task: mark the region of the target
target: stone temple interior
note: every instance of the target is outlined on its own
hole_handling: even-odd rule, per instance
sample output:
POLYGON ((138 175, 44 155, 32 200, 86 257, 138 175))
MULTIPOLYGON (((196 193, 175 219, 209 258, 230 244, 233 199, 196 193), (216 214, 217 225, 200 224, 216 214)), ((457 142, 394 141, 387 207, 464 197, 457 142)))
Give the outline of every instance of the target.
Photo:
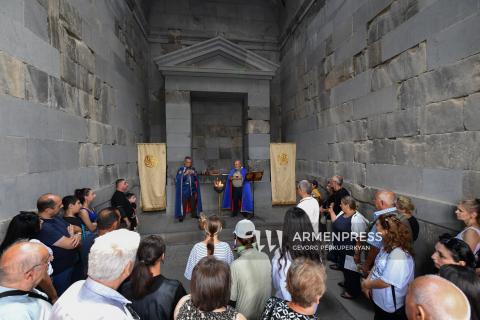
POLYGON ((416 255, 428 266, 431 249, 439 234, 458 231, 462 226, 453 213, 456 203, 462 198, 480 196, 480 78, 480 0, 83 0, 2 0, 0 7, 0 194, 0 234, 18 210, 34 209, 37 197, 46 191, 64 195, 80 186, 91 186, 97 193, 95 205, 99 208, 108 204, 117 177, 127 178, 138 194, 137 142, 167 142, 168 180, 168 202, 172 204, 172 171, 186 155, 193 155, 197 169, 228 168, 233 159, 242 159, 249 167, 265 170, 264 180, 256 186, 256 206, 270 215, 269 146, 270 142, 295 142, 297 146, 296 179, 317 179, 323 188, 331 175, 338 174, 344 177, 346 187, 360 204, 360 211, 369 216, 373 211, 372 199, 376 189, 387 188, 413 199, 421 229, 416 255))

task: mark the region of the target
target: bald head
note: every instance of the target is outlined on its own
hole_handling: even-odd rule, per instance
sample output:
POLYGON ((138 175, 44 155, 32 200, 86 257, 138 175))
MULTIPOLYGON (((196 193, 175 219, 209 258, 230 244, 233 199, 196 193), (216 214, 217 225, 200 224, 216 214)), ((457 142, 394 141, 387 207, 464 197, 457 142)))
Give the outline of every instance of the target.
POLYGON ((376 193, 374 201, 375 207, 379 210, 395 207, 396 197, 395 193, 391 191, 387 190, 381 190, 376 193))
POLYGON ((29 291, 37 285, 47 272, 48 264, 50 260, 50 256, 46 247, 42 244, 29 242, 24 240, 15 243, 4 251, 0 259, 0 285, 6 287, 29 291))
POLYGON ((62 204, 60 196, 54 194, 48 193, 39 197, 37 201, 37 207, 39 214, 43 215, 47 215, 48 217, 52 217, 58 213, 62 207, 62 204))
POLYGON ((416 278, 410 285, 406 299, 406 311, 408 319, 443 320, 453 319, 464 320, 470 319, 470 308, 468 300, 461 290, 452 283, 436 275, 429 275, 416 278))

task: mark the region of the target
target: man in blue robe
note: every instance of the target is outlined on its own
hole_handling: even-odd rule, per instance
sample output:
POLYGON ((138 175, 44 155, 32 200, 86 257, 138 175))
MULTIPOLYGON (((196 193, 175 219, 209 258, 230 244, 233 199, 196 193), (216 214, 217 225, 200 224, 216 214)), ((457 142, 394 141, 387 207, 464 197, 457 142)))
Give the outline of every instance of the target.
POLYGON ((200 189, 200 185, 196 171, 192 166, 192 157, 185 157, 184 161, 184 165, 177 170, 176 178, 175 182, 176 186, 175 217, 179 219, 180 222, 182 222, 186 214, 191 213, 192 218, 198 218, 202 210, 201 196, 200 189))
POLYGON ((253 212, 253 202, 252 193, 250 185, 250 182, 245 179, 247 172, 246 168, 243 168, 240 160, 236 160, 234 163, 234 168, 232 168, 228 176, 224 193, 222 205, 222 209, 228 209, 232 210, 232 216, 236 216, 240 212, 246 216, 250 216, 253 212))

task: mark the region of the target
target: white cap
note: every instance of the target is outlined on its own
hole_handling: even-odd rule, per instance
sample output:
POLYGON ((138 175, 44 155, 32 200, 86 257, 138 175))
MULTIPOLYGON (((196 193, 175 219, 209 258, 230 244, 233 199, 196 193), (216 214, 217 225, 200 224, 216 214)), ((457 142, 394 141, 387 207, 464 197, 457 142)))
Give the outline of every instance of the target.
POLYGON ((255 234, 255 227, 252 221, 251 221, 247 219, 244 219, 239 221, 236 225, 234 233, 237 237, 244 239, 252 238, 255 234))

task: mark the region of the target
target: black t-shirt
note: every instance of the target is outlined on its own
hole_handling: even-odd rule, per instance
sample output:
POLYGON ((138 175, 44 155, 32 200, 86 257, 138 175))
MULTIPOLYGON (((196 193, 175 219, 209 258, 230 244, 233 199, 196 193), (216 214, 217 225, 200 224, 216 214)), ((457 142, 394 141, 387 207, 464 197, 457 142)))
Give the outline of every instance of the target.
POLYGON ((65 249, 52 245, 64 236, 66 237, 70 237, 68 230, 68 223, 59 217, 57 216, 51 219, 43 219, 43 224, 37 238, 44 244, 52 249, 53 253, 54 259, 51 263, 53 268, 53 276, 75 265, 79 259, 79 254, 77 249, 65 249))
MULTIPOLYGON (((334 205, 333 209, 336 215, 338 215, 341 211, 340 205, 342 197, 348 196, 350 195, 348 191, 344 188, 342 186, 342 188, 330 195, 324 203, 323 208, 327 209, 333 201, 334 205)), ((326 216, 329 217, 329 215, 326 216)))
POLYGON ((149 291, 150 293, 140 299, 133 299, 131 288, 131 282, 129 281, 125 283, 120 287, 119 292, 132 302, 132 306, 135 311, 140 317, 142 319, 160 320, 173 319, 174 310, 179 300, 187 294, 183 286, 179 281, 166 278, 163 275, 155 276, 151 289, 149 291))
POLYGON ((414 216, 413 216, 408 219, 408 223, 409 222, 412 232, 412 235, 413 241, 416 241, 418 237, 419 233, 419 224, 417 220, 414 216))
POLYGON ((133 209, 131 204, 123 192, 116 190, 111 199, 111 206, 118 209, 120 211, 122 218, 126 217, 130 218, 134 216, 134 209, 133 209))
POLYGON ((63 216, 63 220, 67 221, 66 222, 75 226, 81 227, 82 225, 82 220, 78 217, 67 217, 63 216))

